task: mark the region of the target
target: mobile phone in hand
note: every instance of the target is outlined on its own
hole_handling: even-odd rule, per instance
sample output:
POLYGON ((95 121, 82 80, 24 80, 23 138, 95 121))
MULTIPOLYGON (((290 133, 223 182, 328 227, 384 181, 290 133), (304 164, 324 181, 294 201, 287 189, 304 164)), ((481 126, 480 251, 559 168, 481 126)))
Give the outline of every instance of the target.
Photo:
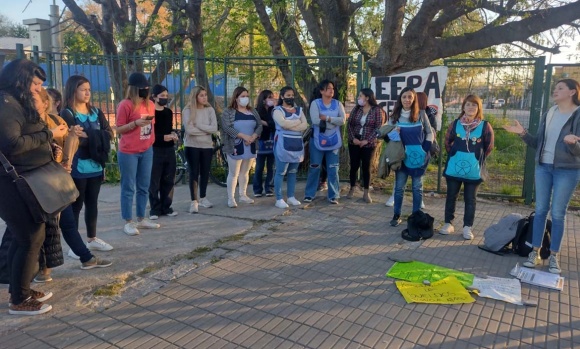
POLYGON ((154 116, 150 115, 148 116, 147 117, 146 115, 145 120, 149 120, 149 121, 154 119, 154 116))

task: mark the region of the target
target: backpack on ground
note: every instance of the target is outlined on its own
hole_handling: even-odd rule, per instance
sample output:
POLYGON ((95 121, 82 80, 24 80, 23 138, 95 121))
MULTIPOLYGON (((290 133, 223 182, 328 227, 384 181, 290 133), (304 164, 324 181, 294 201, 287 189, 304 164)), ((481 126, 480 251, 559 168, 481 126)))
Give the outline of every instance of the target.
POLYGON ((527 218, 520 214, 512 213, 503 217, 496 223, 491 225, 484 230, 484 246, 481 248, 490 252, 499 252, 503 253, 507 252, 511 249, 510 245, 516 235, 520 220, 527 218))
MULTIPOLYGON (((532 213, 528 216, 523 218, 519 221, 515 236, 512 242, 512 248, 513 252, 523 257, 527 257, 529 253, 533 250, 532 246, 533 228, 535 213, 532 213)), ((547 219, 542 245, 540 249, 540 257, 543 259, 547 259, 550 255, 551 236, 552 220, 547 219)))
POLYGON ((402 238, 409 241, 416 241, 425 240, 432 237, 434 233, 433 224, 435 219, 430 215, 420 210, 413 213, 408 217, 407 222, 407 229, 402 231, 402 238))

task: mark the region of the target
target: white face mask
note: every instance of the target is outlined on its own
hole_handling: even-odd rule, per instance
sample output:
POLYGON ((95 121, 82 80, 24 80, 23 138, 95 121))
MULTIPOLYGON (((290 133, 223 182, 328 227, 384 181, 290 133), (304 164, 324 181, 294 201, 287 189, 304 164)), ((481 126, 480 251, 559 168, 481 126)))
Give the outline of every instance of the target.
POLYGON ((359 98, 357 101, 358 105, 361 106, 361 107, 366 105, 366 100, 362 98, 359 98))
POLYGON ((275 102, 272 100, 268 99, 266 102, 267 106, 271 107, 275 105, 275 102))
POLYGON ((249 103, 249 97, 240 97, 238 100, 238 104, 242 107, 246 107, 249 103))

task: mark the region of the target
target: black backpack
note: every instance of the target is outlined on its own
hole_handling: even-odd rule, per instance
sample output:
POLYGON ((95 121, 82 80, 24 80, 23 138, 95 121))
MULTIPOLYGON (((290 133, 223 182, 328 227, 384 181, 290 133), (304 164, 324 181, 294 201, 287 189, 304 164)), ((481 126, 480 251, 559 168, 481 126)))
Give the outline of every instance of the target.
POLYGON ((425 240, 432 237, 434 233, 433 225, 434 221, 434 218, 428 214, 420 210, 413 213, 408 217, 407 222, 407 229, 402 231, 402 238, 409 241, 416 241, 425 240))
MULTIPOLYGON (((515 237, 511 242, 513 252, 523 257, 527 257, 529 253, 533 250, 532 246, 533 228, 535 213, 531 213, 530 215, 521 219, 518 223, 515 237)), ((545 260, 549 258, 550 254, 551 236, 552 220, 547 219, 542 245, 540 249, 540 257, 545 260)))

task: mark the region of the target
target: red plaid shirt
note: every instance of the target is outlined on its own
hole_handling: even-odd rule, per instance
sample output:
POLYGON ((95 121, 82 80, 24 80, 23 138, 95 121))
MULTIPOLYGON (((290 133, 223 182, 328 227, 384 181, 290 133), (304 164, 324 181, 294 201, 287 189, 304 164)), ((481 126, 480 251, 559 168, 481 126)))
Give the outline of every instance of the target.
POLYGON ((367 140, 368 144, 363 147, 376 147, 377 130, 382 126, 385 121, 385 112, 380 106, 371 107, 367 116, 365 124, 361 126, 361 120, 364 114, 362 106, 356 106, 352 111, 348 119, 348 143, 353 145, 353 139, 361 134, 361 127, 362 129, 362 136, 359 140, 367 140))

